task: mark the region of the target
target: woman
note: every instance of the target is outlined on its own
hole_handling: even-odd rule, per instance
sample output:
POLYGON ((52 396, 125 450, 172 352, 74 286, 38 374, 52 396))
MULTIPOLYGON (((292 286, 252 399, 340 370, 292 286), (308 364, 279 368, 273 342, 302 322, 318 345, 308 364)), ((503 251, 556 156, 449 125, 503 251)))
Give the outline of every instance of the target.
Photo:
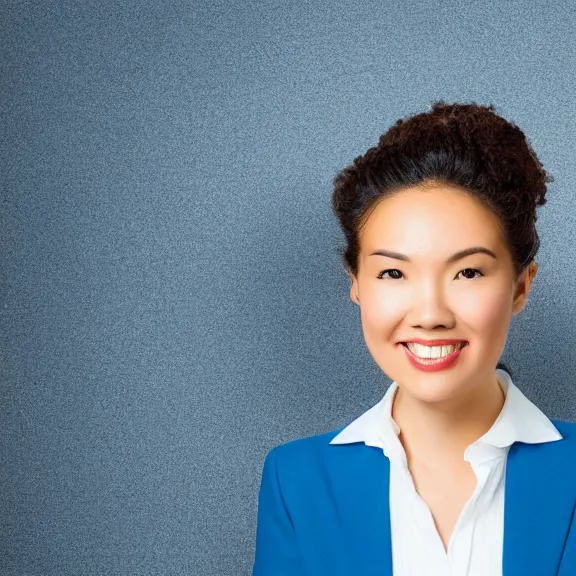
POLYGON ((393 382, 380 402, 342 429, 276 446, 265 460, 259 496, 254 576, 435 575, 479 576, 576 575, 576 424, 548 419, 515 385, 499 359, 504 348, 511 318, 524 308, 538 266, 533 260, 540 243, 535 227, 537 206, 545 204, 546 184, 551 181, 521 130, 496 114, 493 106, 436 104, 427 112, 396 122, 373 148, 336 176, 332 205, 348 241, 342 259, 351 282, 350 297, 359 307, 364 338, 374 360, 393 382))

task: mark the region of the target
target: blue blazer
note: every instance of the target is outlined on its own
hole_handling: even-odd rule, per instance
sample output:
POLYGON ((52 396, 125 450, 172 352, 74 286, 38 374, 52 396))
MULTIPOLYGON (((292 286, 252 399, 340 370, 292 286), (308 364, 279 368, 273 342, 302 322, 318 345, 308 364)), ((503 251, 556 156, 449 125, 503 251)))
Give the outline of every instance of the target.
MULTIPOLYGON (((265 460, 258 500, 258 518, 253 576, 393 576, 389 499, 389 460, 381 449, 358 443, 339 445, 328 444, 343 428, 328 433, 292 441, 271 449, 265 460)), ((576 423, 552 420, 564 439, 540 444, 513 443, 508 454, 505 485, 503 560, 503 576, 576 576, 576 423)))

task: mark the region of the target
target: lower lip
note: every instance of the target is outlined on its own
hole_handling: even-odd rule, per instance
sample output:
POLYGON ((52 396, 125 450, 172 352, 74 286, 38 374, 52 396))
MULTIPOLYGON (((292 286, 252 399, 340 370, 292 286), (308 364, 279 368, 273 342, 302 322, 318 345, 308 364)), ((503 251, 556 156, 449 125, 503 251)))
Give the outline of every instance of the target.
POLYGON ((422 371, 430 372, 442 370, 454 364, 458 358, 461 352, 467 345, 466 343, 464 347, 457 349, 452 353, 447 356, 440 359, 421 359, 411 352, 407 346, 403 344, 400 345, 404 348, 409 360, 413 366, 422 371))

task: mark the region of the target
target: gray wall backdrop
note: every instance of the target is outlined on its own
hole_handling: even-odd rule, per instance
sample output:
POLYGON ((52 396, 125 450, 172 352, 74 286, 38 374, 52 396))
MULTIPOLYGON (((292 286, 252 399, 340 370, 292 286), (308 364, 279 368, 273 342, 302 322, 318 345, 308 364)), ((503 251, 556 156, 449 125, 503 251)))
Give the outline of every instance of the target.
POLYGON ((343 426, 381 398, 390 382, 370 357, 363 340, 358 309, 348 298, 348 282, 337 255, 344 239, 330 210, 331 183, 336 172, 365 150, 398 118, 425 110, 434 99, 495 104, 498 112, 524 129, 545 166, 555 178, 537 223, 543 245, 536 259, 540 267, 527 308, 514 320, 503 358, 511 367, 516 385, 550 417, 576 421, 576 282, 575 278, 576 12, 574 2, 526 1, 463 2, 322 0, 318 1, 15 1, 3 0, 0 10, 1 164, 0 573, 4 575, 250 575, 253 561, 257 496, 264 456, 276 444, 343 426))

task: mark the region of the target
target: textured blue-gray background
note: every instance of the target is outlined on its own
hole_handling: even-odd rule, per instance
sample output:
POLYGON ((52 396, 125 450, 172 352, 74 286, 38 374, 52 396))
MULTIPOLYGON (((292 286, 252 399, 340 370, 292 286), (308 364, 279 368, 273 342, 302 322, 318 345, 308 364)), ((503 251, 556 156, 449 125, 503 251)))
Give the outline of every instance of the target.
POLYGON ((551 417, 576 420, 575 192, 576 106, 576 11, 572 2, 300 1, 2 1, 0 11, 1 354, 0 573, 8 575, 250 575, 253 559, 257 494, 264 456, 275 444, 340 427, 379 400, 390 382, 371 359, 363 342, 358 308, 348 299, 348 283, 337 253, 344 242, 330 209, 331 182, 336 172, 372 145, 394 120, 426 109, 434 99, 490 104, 524 130, 554 180, 537 222, 543 245, 536 259, 540 267, 527 308, 513 322, 504 357, 518 386, 551 417))

